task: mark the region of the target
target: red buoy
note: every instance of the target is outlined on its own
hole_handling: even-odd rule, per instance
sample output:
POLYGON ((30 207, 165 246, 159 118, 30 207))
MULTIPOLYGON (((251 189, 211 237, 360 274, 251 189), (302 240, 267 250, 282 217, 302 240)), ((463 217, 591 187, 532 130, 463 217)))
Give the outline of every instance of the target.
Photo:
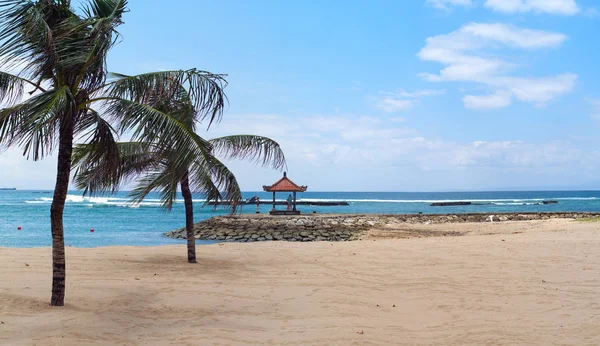
POLYGON ((18 226, 17 229, 20 230, 22 229, 21 226, 18 226))
POLYGON ((93 227, 92 229, 91 227, 90 232, 92 232, 93 234, 94 230, 93 227))

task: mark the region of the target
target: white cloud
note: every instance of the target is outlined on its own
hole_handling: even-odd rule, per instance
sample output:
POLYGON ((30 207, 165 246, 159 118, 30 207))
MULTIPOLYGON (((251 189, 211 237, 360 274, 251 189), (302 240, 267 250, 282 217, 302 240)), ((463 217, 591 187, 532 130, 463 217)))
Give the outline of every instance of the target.
POLYGON ((482 110, 486 110, 502 108, 509 106, 512 102, 512 95, 505 91, 499 91, 494 94, 489 95, 477 96, 469 95, 464 97, 463 100, 465 108, 469 109, 482 110))
POLYGON ((432 7, 443 10, 448 10, 450 7, 455 6, 459 6, 468 7, 473 5, 473 4, 472 0, 426 0, 426 4, 432 7))
POLYGON ((522 141, 475 141, 475 142, 458 145, 454 150, 454 155, 450 156, 450 163, 457 166, 468 167, 485 167, 492 168, 496 167, 518 169, 533 169, 543 168, 549 171, 553 169, 565 169, 561 166, 572 164, 577 165, 585 164, 586 157, 590 158, 594 155, 594 162, 598 159, 597 155, 593 153, 586 153, 574 147, 571 143, 562 141, 552 141, 544 143, 530 143, 522 141))
POLYGON ((0 150, 0 180, 2 187, 15 187, 19 189, 51 189, 54 183, 56 174, 56 156, 49 156, 39 161, 27 160, 23 155, 22 148, 14 147, 7 150, 0 150))
POLYGON ((568 73, 552 77, 533 79, 508 77, 497 79, 497 84, 506 87, 520 100, 528 102, 532 102, 539 106, 541 106, 553 99, 574 89, 577 75, 568 73))
POLYGON ((504 94, 498 98, 499 93, 509 93, 520 101, 531 102, 539 106, 573 89, 577 76, 567 73, 556 76, 537 78, 516 77, 511 75, 520 65, 507 59, 497 52, 501 50, 514 49, 525 50, 531 52, 541 49, 556 48, 567 39, 566 35, 559 33, 528 29, 502 24, 490 24, 470 23, 451 33, 428 38, 425 45, 417 55, 423 60, 437 62, 445 66, 438 74, 424 73, 419 74, 425 81, 436 82, 461 81, 480 83, 496 88, 495 96, 481 97, 469 97, 465 99, 465 104, 468 108, 481 109, 478 105, 485 104, 492 104, 498 107, 510 105, 509 98, 504 94))
POLYGON ((408 92, 400 88, 398 91, 393 93, 389 92, 381 92, 382 96, 375 98, 374 108, 390 113, 405 111, 411 109, 419 103, 421 98, 439 95, 446 92, 443 90, 423 90, 412 92, 408 92))
MULTIPOLYGON (((514 140, 478 141, 459 141, 429 138, 410 128, 406 124, 369 116, 337 116, 317 115, 301 117, 270 115, 228 115, 223 123, 210 132, 210 137, 222 134, 249 133, 272 137, 282 145, 287 158, 291 178, 300 183, 309 185, 310 190, 360 190, 364 191, 383 190, 421 190, 467 189, 510 186, 534 186, 542 181, 551 185, 570 184, 570 179, 593 180, 600 166, 600 154, 594 151, 592 145, 586 145, 579 148, 575 143, 562 141, 535 142, 514 140)), ((279 178, 280 173, 253 167, 245 163, 228 162, 245 190, 251 190, 279 178)))
POLYGON ((580 12, 581 10, 578 6, 575 0, 486 0, 485 6, 495 11, 507 13, 525 13, 529 12, 565 15, 574 15, 580 12))
POLYGON ((433 96, 442 94, 446 91, 442 90, 423 90, 412 92, 408 92, 402 89, 400 89, 396 94, 401 97, 410 98, 421 98, 429 96, 433 96))
MULTIPOLYGON (((459 34, 462 32, 472 37, 483 39, 486 42, 477 42, 483 44, 492 41, 498 42, 510 47, 530 49, 546 48, 551 47, 556 47, 566 40, 567 36, 563 34, 538 30, 526 29, 499 23, 493 24, 472 23, 460 29, 459 34)), ((467 38, 466 42, 473 44, 472 38, 467 38)))
POLYGON ((395 123, 401 123, 406 121, 406 118, 400 117, 390 117, 386 119, 388 120, 395 123))
POLYGON ((414 104, 414 100, 400 99, 396 99, 390 96, 387 96, 382 98, 375 103, 376 108, 389 113, 403 111, 413 108, 414 104))
MULTIPOLYGON (((296 182, 308 185, 310 191, 332 191, 355 190, 370 191, 393 190, 430 191, 452 189, 473 189, 491 187, 536 185, 543 179, 554 185, 567 184, 574 179, 580 181, 593 180, 600 167, 600 154, 591 149, 595 145, 585 145, 582 150, 571 142, 485 141, 458 141, 428 138, 399 121, 369 116, 331 116, 327 115, 291 116, 251 114, 228 114, 223 121, 202 136, 208 138, 231 134, 246 133, 267 136, 279 142, 288 160, 288 173, 296 182)), ((26 161, 15 148, 0 155, 0 180, 4 185, 34 189, 52 189, 56 165, 54 156, 40 162, 26 161)), ((254 166, 246 162, 228 161, 227 165, 231 167, 244 190, 253 191, 280 178, 281 172, 254 166)))

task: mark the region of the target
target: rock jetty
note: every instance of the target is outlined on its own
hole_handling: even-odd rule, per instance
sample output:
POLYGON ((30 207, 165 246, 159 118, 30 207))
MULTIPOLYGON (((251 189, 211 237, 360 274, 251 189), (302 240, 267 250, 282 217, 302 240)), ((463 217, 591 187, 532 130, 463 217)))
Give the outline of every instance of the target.
MULTIPOLYGON (((495 222, 555 219, 555 218, 576 219, 595 217, 600 217, 600 213, 565 213, 499 213, 492 215, 488 213, 458 214, 448 214, 374 215, 338 214, 287 216, 275 216, 246 214, 233 216, 221 216, 210 218, 194 225, 195 239, 237 242, 275 241, 348 241, 360 239, 364 232, 370 229, 381 228, 399 223, 418 224, 433 224, 479 222, 490 222, 490 215, 495 222)), ((185 229, 178 229, 164 234, 165 236, 178 239, 185 239, 185 229)))
MULTIPOLYGON (((449 202, 435 202, 430 204, 430 206, 440 207, 441 206, 458 206, 479 205, 486 205, 495 204, 490 202, 485 202, 481 203, 481 202, 476 203, 468 201, 451 201, 449 202)), ((536 205, 545 204, 543 205, 552 204, 558 204, 558 201, 552 200, 547 200, 537 203, 533 203, 536 205)))
MULTIPOLYGON (((295 205, 314 206, 349 206, 349 203, 344 201, 297 201, 295 205)), ((233 203, 226 201, 222 201, 218 202, 209 202, 206 204, 213 206, 217 205, 220 206, 226 205, 230 205, 233 203)), ((255 202, 242 201, 237 205, 256 205, 255 202)), ((266 199, 261 201, 261 205, 272 205, 273 203, 266 199)), ((286 201, 276 201, 274 205, 286 205, 286 201)))
POLYGON ((472 202, 465 202, 460 201, 456 202, 435 202, 430 204, 430 206, 461 206, 472 205, 472 202))

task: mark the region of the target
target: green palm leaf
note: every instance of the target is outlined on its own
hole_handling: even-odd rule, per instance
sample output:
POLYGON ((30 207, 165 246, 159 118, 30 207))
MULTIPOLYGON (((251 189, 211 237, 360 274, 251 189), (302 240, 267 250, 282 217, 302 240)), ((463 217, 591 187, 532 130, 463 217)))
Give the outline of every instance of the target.
POLYGON ((35 3, 33 1, 19 0, 0 0, 0 67, 13 67, 22 61, 22 58, 28 56, 35 56, 41 53, 43 49, 50 49, 52 39, 51 30, 47 22, 45 13, 53 4, 35 3))
POLYGON ((265 167, 270 165, 275 169, 281 169, 286 166, 285 157, 283 152, 277 142, 269 138, 260 136, 248 135, 234 135, 211 139, 209 142, 213 147, 213 151, 215 155, 229 159, 233 159, 248 160, 265 167))
POLYGON ((102 151, 103 155, 98 155, 98 148, 91 143, 78 145, 74 148, 73 159, 73 164, 76 169, 75 174, 75 184, 79 190, 83 190, 85 195, 93 195, 109 193, 114 193, 123 185, 139 177, 146 172, 159 170, 161 166, 161 160, 151 150, 151 145, 139 142, 121 142, 116 144, 117 156, 102 151))
POLYGON ((241 201, 242 197, 241 189, 233 172, 212 154, 198 158, 190 168, 189 174, 190 186, 193 191, 201 192, 206 195, 206 203, 213 201, 226 200, 232 202, 233 212, 235 212, 235 206, 241 201))
POLYGON ((16 102, 21 100, 23 93, 24 89, 24 85, 26 80, 18 76, 3 72, 0 71, 0 104, 6 103, 11 105, 16 102))
POLYGON ((133 76, 128 76, 120 74, 111 74, 117 79, 111 83, 108 94, 114 97, 128 99, 140 103, 147 104, 160 109, 161 102, 165 100, 169 103, 176 99, 180 104, 189 104, 193 109, 192 117, 197 121, 209 120, 209 126, 214 121, 220 120, 227 101, 224 89, 228 83, 224 80, 225 75, 213 74, 209 72, 192 69, 188 70, 165 71, 149 73, 133 76))
POLYGON ((169 114, 164 113, 156 109, 146 105, 124 99, 119 99, 115 100, 111 100, 106 107, 106 113, 110 115, 119 125, 118 129, 121 133, 132 131, 132 141, 138 141, 152 143, 159 149, 169 150, 175 146, 178 148, 178 152, 171 162, 180 171, 184 171, 190 163, 197 157, 203 155, 211 150, 211 144, 199 136, 181 122, 169 114))
POLYGON ((119 18, 126 12, 127 0, 92 0, 84 10, 88 18, 104 18, 108 19, 119 18))
POLYGON ((17 144, 22 147, 25 155, 36 160, 40 159, 52 152, 55 142, 60 118, 63 114, 64 110, 75 107, 75 100, 68 87, 62 87, 60 89, 49 91, 33 97, 21 104, 0 110, 0 144, 10 146, 13 144, 17 144))

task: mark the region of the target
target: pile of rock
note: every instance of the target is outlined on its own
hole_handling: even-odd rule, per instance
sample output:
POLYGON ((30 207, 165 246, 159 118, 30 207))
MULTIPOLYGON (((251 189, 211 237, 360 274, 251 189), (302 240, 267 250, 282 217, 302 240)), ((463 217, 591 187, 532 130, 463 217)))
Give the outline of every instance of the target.
MULTIPOLYGON (((245 242, 280 240, 289 241, 346 241, 355 239, 366 230, 381 225, 379 216, 356 215, 340 216, 292 216, 294 217, 241 215, 242 216, 224 216, 214 217, 195 224, 194 228, 195 238, 205 240, 215 240, 245 242)), ((164 234, 173 238, 182 239, 186 238, 185 229, 179 229, 164 234)))
MULTIPOLYGON (((341 215, 272 216, 262 215, 252 215, 220 216, 211 218, 195 224, 194 229, 195 239, 240 242, 273 241, 297 241, 301 242, 320 241, 346 241, 359 239, 366 230, 383 227, 400 223, 418 224, 432 224, 478 222, 494 222, 553 219, 558 218, 577 219, 593 217, 600 217, 600 213, 501 213, 493 215, 478 213, 477 214, 409 215, 357 215, 353 214, 341 215)), ((185 229, 179 229, 165 233, 165 236, 178 239, 186 239, 185 229)))

